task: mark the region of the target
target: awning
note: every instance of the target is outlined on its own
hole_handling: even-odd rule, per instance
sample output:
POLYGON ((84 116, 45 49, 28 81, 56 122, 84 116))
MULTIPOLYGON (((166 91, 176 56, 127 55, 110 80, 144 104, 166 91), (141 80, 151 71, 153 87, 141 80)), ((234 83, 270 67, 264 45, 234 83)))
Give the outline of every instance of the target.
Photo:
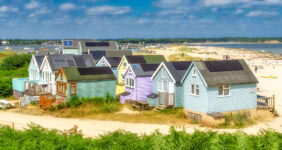
POLYGON ((149 94, 147 97, 150 98, 154 98, 158 97, 158 94, 154 93, 149 94))
POLYGON ((121 93, 120 96, 126 96, 132 94, 128 92, 123 92, 125 93, 121 93))

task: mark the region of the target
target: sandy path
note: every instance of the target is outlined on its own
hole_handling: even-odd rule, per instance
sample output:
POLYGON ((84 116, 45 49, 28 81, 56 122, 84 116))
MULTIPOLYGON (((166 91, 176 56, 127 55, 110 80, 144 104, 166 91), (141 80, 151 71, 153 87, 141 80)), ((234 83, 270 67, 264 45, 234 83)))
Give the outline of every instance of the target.
MULTIPOLYGON (((28 124, 33 123, 40 125, 45 128, 52 129, 56 129, 62 131, 66 129, 71 129, 74 125, 78 125, 78 130, 81 130, 82 134, 87 137, 96 137, 100 135, 108 132, 112 132, 118 130, 123 130, 139 134, 139 135, 144 134, 149 134, 155 131, 155 130, 159 130, 161 133, 166 134, 169 132, 170 126, 168 125, 149 124, 137 123, 127 123, 115 121, 103 121, 82 119, 78 119, 58 118, 46 116, 37 116, 21 114, 18 113, 1 111, 0 114, 0 124, 11 125, 11 121, 15 123, 15 128, 20 130, 28 127, 28 124)), ((241 130, 249 134, 255 134, 261 129, 273 128, 282 133, 281 121, 279 126, 277 123, 277 120, 269 123, 264 123, 243 129, 240 129, 241 130)), ((177 127, 178 130, 182 130, 184 128, 189 133, 194 132, 195 129, 203 131, 204 130, 210 130, 203 127, 193 126, 189 125, 189 127, 177 127)), ((214 129, 215 131, 224 132, 235 132, 239 130, 239 129, 214 129)))

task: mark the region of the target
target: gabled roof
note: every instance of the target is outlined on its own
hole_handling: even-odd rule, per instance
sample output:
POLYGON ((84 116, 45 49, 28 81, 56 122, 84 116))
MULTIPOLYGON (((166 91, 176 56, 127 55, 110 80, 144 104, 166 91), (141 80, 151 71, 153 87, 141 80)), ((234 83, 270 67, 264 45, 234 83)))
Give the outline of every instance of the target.
POLYGON ((143 64, 145 63, 150 64, 161 63, 162 61, 166 61, 166 60, 163 55, 136 55, 132 56, 126 56, 126 58, 129 64, 143 64))
POLYGON ((111 80, 116 80, 116 78, 114 74, 111 69, 112 68, 106 67, 62 67, 62 69, 67 79, 67 81, 94 81, 111 80))
POLYGON ((90 53, 95 61, 99 61, 103 56, 108 57, 118 57, 129 56, 133 55, 132 52, 133 51, 121 50, 91 50, 90 52, 89 50, 89 55, 90 53))
POLYGON ((152 76, 154 72, 155 72, 159 65, 160 64, 131 64, 131 68, 134 73, 136 77, 145 76, 152 76))
POLYGON ((163 66, 167 71, 171 78, 173 79, 174 83, 179 84, 181 81, 187 70, 190 66, 192 62, 190 61, 180 61, 176 62, 162 62, 160 66, 158 68, 154 73, 152 77, 152 78, 159 72, 162 67, 163 66))
POLYGON ((144 60, 144 56, 140 55, 135 55, 133 56, 127 56, 125 57, 128 63, 131 64, 137 64, 146 63, 145 58, 144 60))
POLYGON ((111 66, 112 67, 117 67, 119 64, 122 58, 120 57, 105 57, 105 58, 111 66))
POLYGON ((106 50, 104 51, 111 50, 118 50, 118 47, 116 42, 114 41, 108 41, 104 42, 100 41, 80 41, 80 47, 82 51, 82 53, 87 53, 92 50, 106 50))
POLYGON ((230 85, 235 84, 243 84, 258 83, 258 81, 252 72, 247 64, 244 60, 223 60, 219 61, 196 61, 195 64, 197 67, 207 85, 210 86, 224 85, 226 84, 230 85))
POLYGON ((67 54, 63 55, 48 55, 46 56, 50 65, 52 71, 57 71, 62 67, 92 67, 96 66, 95 62, 90 55, 72 55, 67 54))
POLYGON ((45 56, 43 55, 34 55, 35 60, 38 66, 38 68, 40 68, 42 63, 45 56))
POLYGON ((181 80, 185 74, 185 73, 189 67, 191 65, 192 61, 180 61, 176 62, 164 62, 164 64, 167 68, 169 72, 172 76, 177 84, 180 83, 181 80))
POLYGON ((80 40, 82 42, 90 42, 95 40, 91 39, 63 39, 62 41, 62 45, 63 49, 78 49, 79 48, 79 44, 80 40), (73 46, 64 46, 63 43, 64 45, 63 41, 73 41, 73 46))

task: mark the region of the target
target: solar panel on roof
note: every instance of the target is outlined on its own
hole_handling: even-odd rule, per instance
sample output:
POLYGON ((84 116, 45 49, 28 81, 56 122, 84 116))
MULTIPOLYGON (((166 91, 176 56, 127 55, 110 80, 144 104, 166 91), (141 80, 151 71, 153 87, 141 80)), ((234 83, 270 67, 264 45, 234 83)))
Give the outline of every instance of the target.
POLYGON ((110 42, 87 42, 84 44, 88 47, 99 46, 110 46, 109 43, 110 42))
POLYGON ((191 63, 192 62, 182 61, 184 62, 178 61, 180 62, 172 62, 172 63, 176 70, 187 70, 189 67, 191 63))
POLYGON ((73 58, 75 62, 78 67, 86 67, 86 65, 83 58, 80 56, 74 56, 73 58))
POLYGON ((100 75, 109 74, 113 74, 112 70, 108 67, 96 67, 94 68, 77 68, 81 76, 82 75, 100 75))
POLYGON ((145 72, 150 71, 154 71, 158 68, 159 64, 140 64, 142 68, 144 71, 145 72))
POLYGON ((139 64, 146 63, 145 58, 144 60, 144 56, 126 56, 127 60, 130 64, 139 64))
POLYGON ((133 64, 131 65, 133 69, 139 68, 138 67, 138 65, 137 64, 133 64))
POLYGON ((63 41, 64 46, 68 47, 72 47, 73 45, 73 41, 69 40, 64 40, 66 41, 63 41))
POLYGON ((73 59, 66 59, 67 64, 70 66, 76 66, 76 65, 73 59))
POLYGON ((94 60, 99 60, 104 56, 106 55, 105 51, 90 51, 90 53, 92 56, 94 60))
POLYGON ((239 61, 237 60, 229 60, 227 61, 206 61, 205 64, 210 72, 217 72, 230 71, 234 71, 243 70, 243 68, 239 61))

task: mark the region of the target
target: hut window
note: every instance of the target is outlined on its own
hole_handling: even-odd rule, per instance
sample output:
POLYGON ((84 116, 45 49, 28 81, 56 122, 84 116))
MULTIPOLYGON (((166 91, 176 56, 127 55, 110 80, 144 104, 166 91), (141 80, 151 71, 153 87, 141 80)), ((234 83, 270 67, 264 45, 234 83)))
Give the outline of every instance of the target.
POLYGON ((218 96, 222 97, 226 96, 230 96, 230 85, 221 85, 219 86, 218 87, 218 96))
POLYGON ((56 90, 58 95, 62 95, 65 96, 66 94, 66 83, 58 81, 57 82, 57 86, 56 84, 57 88, 56 86, 57 90, 56 90))
POLYGON ((191 89, 190 94, 194 96, 198 96, 199 94, 199 85, 193 84, 191 84, 191 89))
POLYGON ((130 88, 134 88, 135 84, 134 81, 135 80, 131 78, 127 78, 126 81, 126 86, 130 88))
POLYGON ((125 63, 123 63, 123 67, 126 68, 127 64, 125 63))
POLYGON ((163 67, 162 72, 162 77, 165 78, 165 69, 163 67))
POLYGON ((77 85, 76 82, 71 82, 70 85, 70 95, 76 95, 77 93, 76 94, 77 89, 77 85))
POLYGON ((193 68, 193 77, 196 77, 197 73, 196 74, 196 70, 197 69, 193 68))

